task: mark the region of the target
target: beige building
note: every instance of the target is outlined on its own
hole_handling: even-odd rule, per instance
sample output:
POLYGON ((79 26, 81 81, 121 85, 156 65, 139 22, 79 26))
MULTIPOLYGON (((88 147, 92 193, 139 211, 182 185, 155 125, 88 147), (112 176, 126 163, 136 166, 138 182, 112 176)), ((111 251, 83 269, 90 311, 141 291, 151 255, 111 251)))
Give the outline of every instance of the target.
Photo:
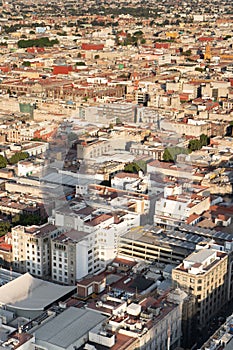
POLYGON ((211 124, 207 122, 198 120, 188 119, 188 121, 186 122, 175 122, 171 123, 171 127, 177 134, 182 135, 186 135, 198 137, 203 134, 209 136, 211 136, 211 124))
POLYGON ((18 271, 23 273, 28 272, 35 276, 39 276, 40 277, 50 275, 51 267, 51 253, 50 242, 51 238, 57 237, 61 231, 55 226, 50 224, 46 224, 39 226, 17 226, 12 229, 12 250, 13 268, 18 271))
POLYGON ((206 326, 206 325, 216 313, 220 311, 227 301, 228 279, 228 256, 226 253, 210 249, 205 248, 193 253, 183 260, 181 264, 172 271, 172 278, 175 284, 183 288, 196 297, 197 307, 197 324, 200 329, 206 326))
POLYGON ((105 153, 109 152, 112 148, 110 142, 107 140, 90 139, 86 139, 84 140, 80 140, 80 141, 77 145, 77 158, 82 160, 99 157, 105 153))

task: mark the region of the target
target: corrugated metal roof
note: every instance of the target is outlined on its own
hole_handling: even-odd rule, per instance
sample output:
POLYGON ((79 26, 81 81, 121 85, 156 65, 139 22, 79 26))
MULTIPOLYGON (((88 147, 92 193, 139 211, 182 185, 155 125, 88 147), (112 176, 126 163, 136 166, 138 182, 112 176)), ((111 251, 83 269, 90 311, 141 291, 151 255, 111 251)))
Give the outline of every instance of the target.
POLYGON ((35 333, 36 343, 40 345, 45 345, 46 343, 55 345, 61 348, 65 349, 76 342, 78 339, 82 338, 93 328, 104 321, 107 318, 99 313, 88 310, 70 307, 38 329, 35 333))

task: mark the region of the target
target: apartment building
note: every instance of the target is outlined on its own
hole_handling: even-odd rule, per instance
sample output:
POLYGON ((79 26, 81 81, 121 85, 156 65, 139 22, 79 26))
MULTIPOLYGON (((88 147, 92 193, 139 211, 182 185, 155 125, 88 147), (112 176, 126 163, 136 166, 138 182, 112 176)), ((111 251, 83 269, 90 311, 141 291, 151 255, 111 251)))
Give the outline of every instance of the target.
POLYGON ((111 103, 109 104, 104 104, 96 106, 90 106, 85 109, 85 120, 89 122, 93 122, 93 120, 100 123, 107 124, 107 125, 111 122, 116 122, 116 120, 118 120, 126 122, 133 122, 134 106, 132 103, 111 103))
POLYGON ((164 225, 172 225, 177 224, 180 222, 186 222, 189 217, 194 214, 199 215, 210 208, 210 197, 187 192, 188 193, 182 193, 175 195, 169 195, 166 197, 160 198, 157 202, 156 200, 155 208, 154 223, 164 225))
POLYGON ((71 231, 63 233, 57 237, 51 240, 51 255, 52 275, 52 279, 60 283, 69 284, 74 285, 76 281, 91 273, 95 272, 99 269, 98 258, 98 251, 96 250, 96 246, 94 246, 95 235, 92 233, 82 232, 84 231, 71 230, 71 231))
POLYGON ((164 147, 161 145, 154 145, 137 143, 133 143, 130 148, 130 153, 134 154, 136 156, 148 156, 152 158, 158 160, 156 159, 162 160, 162 156, 164 152, 164 147))
POLYGON ((115 291, 109 293, 103 298, 95 303, 88 304, 87 309, 93 310, 98 313, 106 314, 110 317, 106 323, 105 329, 111 333, 132 338, 137 339, 134 349, 138 349, 149 350, 154 349, 159 350, 163 350, 168 348, 173 349, 180 345, 182 316, 182 304, 179 302, 172 302, 166 294, 158 298, 155 298, 151 296, 145 297, 139 302, 128 302, 128 304, 118 296, 122 291, 118 289, 115 294, 115 291))
POLYGON ((17 226, 12 229, 12 252, 13 268, 17 271, 23 273, 28 272, 35 276, 41 277, 50 275, 51 269, 51 247, 50 242, 51 238, 57 237, 61 230, 55 226, 50 224, 46 224, 38 226, 35 225, 26 227, 22 226, 17 226))
POLYGON ((105 209, 97 209, 77 203, 73 208, 58 210, 55 213, 55 224, 67 230, 63 235, 52 241, 52 249, 53 279, 65 283, 74 283, 75 280, 78 280, 91 273, 94 273, 104 268, 116 257, 119 238, 122 235, 131 227, 140 225, 140 215, 132 213, 128 213, 121 210, 121 212, 111 213, 105 209), (72 271, 69 269, 69 261, 73 261, 72 271), (56 271, 59 266, 60 271, 56 271))
POLYGON ((110 141, 106 140, 102 140, 96 139, 90 138, 92 139, 84 139, 79 141, 77 145, 77 158, 81 160, 86 160, 92 158, 97 158, 108 152, 112 149, 110 141))
POLYGON ((18 143, 32 139, 34 135, 34 131, 33 129, 29 127, 25 128, 21 126, 10 126, 10 127, 6 129, 7 141, 9 142, 13 142, 18 143))
POLYGON ((183 260, 181 264, 172 271, 172 277, 174 284, 183 288, 196 297, 197 305, 197 324, 199 329, 203 328, 213 318, 216 313, 220 311, 227 302, 228 280, 228 257, 227 253, 218 251, 211 249, 204 248, 193 253, 183 260))
POLYGON ((28 176, 38 172, 42 171, 44 164, 43 162, 35 161, 31 161, 27 160, 29 161, 22 161, 18 162, 17 167, 17 175, 20 176, 28 176))
POLYGON ((211 136, 211 124, 207 122, 199 120, 188 119, 187 121, 183 122, 173 122, 170 124, 170 128, 172 128, 177 134, 182 135, 187 135, 196 137, 200 137, 200 135, 204 134, 208 136, 208 137, 211 136))
POLYGON ((92 202, 99 202, 98 207, 101 202, 104 208, 106 204, 113 210, 122 210, 125 212, 139 214, 139 215, 148 214, 150 206, 149 196, 147 194, 134 192, 136 188, 127 190, 120 190, 115 188, 98 185, 90 185, 89 187, 88 200, 92 202))
POLYGON ((140 170, 139 174, 128 173, 124 172, 120 172, 113 176, 111 180, 111 183, 112 187, 123 190, 128 190, 128 191, 140 193, 140 192, 145 193, 148 187, 148 179, 140 170))
POLYGON ((52 257, 51 255, 52 265, 52 279, 58 282, 68 284, 73 284, 85 276, 95 273, 106 267, 108 263, 112 261, 117 256, 117 248, 119 236, 127 230, 127 220, 121 222, 115 219, 115 223, 111 221, 112 216, 110 215, 104 220, 105 224, 92 226, 98 221, 103 220, 107 214, 104 214, 92 220, 89 226, 89 233, 87 228, 83 231, 73 230, 63 233, 58 237, 52 240, 51 245, 52 257), (106 224, 106 220, 108 220, 108 224, 106 224))
POLYGON ((204 174, 197 168, 189 164, 181 162, 183 163, 178 163, 178 161, 175 165, 174 163, 161 162, 159 160, 155 160, 147 164, 147 172, 150 173, 159 173, 161 177, 162 176, 170 176, 178 178, 182 178, 189 179, 188 181, 199 181, 203 180, 204 174))

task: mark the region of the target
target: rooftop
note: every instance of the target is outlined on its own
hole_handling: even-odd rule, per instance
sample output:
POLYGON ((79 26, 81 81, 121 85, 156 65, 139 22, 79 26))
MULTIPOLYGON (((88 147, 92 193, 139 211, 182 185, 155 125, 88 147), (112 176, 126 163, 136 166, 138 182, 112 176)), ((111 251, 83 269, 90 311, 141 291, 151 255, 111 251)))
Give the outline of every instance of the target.
POLYGON ((55 284, 32 277, 29 273, 25 273, 25 274, 4 285, 0 287, 0 304, 8 306, 15 309, 28 310, 43 310, 47 307, 52 303, 60 299, 75 289, 74 287, 67 287, 56 285, 55 284))
POLYGON ((87 333, 93 328, 97 325, 106 320, 106 317, 98 313, 88 310, 81 309, 70 307, 56 317, 47 322, 47 323, 35 331, 36 343, 43 346, 50 347, 55 346, 66 349, 71 346, 76 344, 79 339, 83 343, 84 343, 87 333))
POLYGON ((202 249, 198 251, 193 253, 186 258, 185 257, 185 261, 195 263, 202 263, 207 259, 214 255, 216 253, 212 250, 206 249, 202 249))

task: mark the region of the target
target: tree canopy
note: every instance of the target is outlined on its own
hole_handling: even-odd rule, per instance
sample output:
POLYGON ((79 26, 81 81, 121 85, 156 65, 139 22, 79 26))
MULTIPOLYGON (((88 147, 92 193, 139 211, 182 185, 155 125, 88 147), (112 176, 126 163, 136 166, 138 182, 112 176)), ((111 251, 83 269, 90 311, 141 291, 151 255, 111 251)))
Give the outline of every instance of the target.
POLYGON ((51 40, 47 37, 43 37, 38 39, 18 40, 18 47, 20 48, 37 47, 51 47, 56 44, 59 44, 59 42, 57 39, 51 40))
POLYGON ((177 157, 177 155, 182 154, 189 154, 190 152, 187 148, 177 147, 167 147, 169 148, 165 148, 163 156, 163 160, 167 162, 175 162, 177 157))
POLYGON ((18 152, 14 154, 9 160, 9 164, 13 165, 17 163, 21 160, 23 160, 29 157, 29 154, 26 152, 18 152))
POLYGON ((41 217, 40 215, 32 214, 20 214, 18 223, 16 224, 25 226, 30 225, 38 225, 42 224, 46 222, 46 219, 41 217))
POLYGON ((135 173, 137 174, 140 170, 140 166, 137 164, 133 162, 132 163, 126 164, 124 168, 124 171, 130 173, 135 173))
POLYGON ((0 236, 2 236, 6 234, 9 230, 10 228, 10 224, 7 220, 7 222, 5 221, 1 221, 0 224, 0 236))
POLYGON ((1 155, 0 156, 0 168, 5 168, 7 164, 7 162, 6 158, 1 155))
POLYGON ((189 141, 189 143, 188 148, 192 151, 200 150, 202 147, 208 145, 209 141, 209 138, 206 136, 208 135, 202 134, 199 139, 194 139, 189 141))

